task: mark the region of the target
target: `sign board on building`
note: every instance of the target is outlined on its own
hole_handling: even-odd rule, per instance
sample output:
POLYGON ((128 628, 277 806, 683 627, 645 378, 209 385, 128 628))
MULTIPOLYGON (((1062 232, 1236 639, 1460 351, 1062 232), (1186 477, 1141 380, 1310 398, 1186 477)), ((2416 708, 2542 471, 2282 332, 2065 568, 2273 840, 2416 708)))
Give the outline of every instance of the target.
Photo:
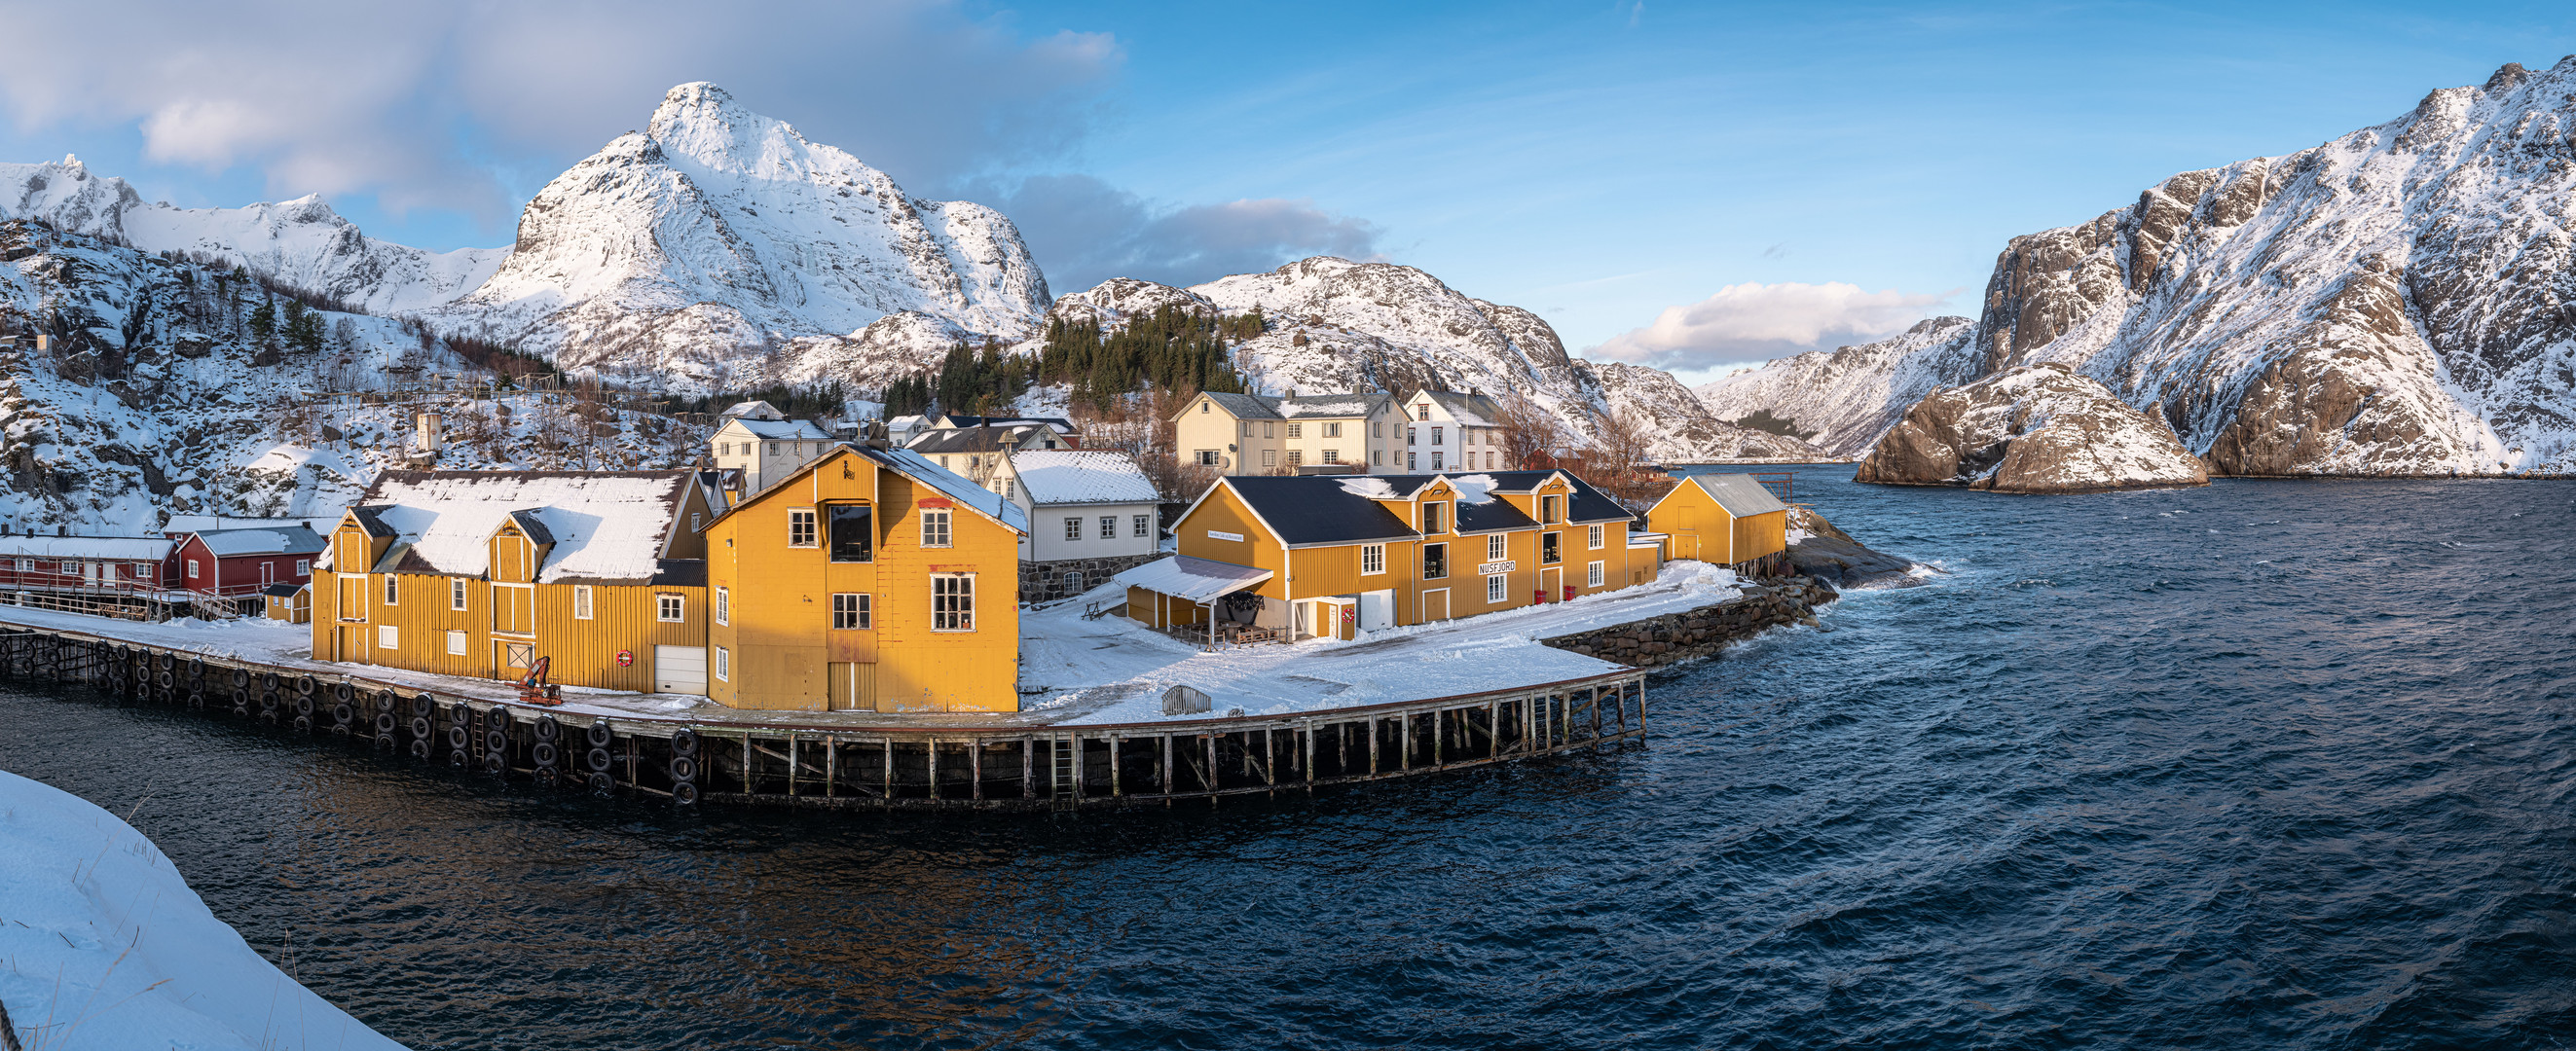
POLYGON ((1484 575, 1488 576, 1509 573, 1516 570, 1516 561, 1509 560, 1481 563, 1477 570, 1478 575, 1484 575))
POLYGON ((1213 530, 1209 530, 1206 535, 1211 539, 1236 542, 1241 542, 1246 539, 1242 534, 1213 530))

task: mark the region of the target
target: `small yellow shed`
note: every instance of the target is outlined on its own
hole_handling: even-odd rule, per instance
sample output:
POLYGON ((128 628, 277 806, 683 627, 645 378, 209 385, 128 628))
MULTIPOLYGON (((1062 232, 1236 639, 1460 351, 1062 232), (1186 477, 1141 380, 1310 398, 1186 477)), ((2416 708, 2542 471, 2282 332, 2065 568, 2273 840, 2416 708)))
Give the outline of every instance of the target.
POLYGON ((269 585, 263 589, 265 615, 269 619, 299 624, 309 623, 311 619, 311 588, 309 583, 280 582, 269 585))
POLYGON ((1750 474, 1690 475, 1647 511, 1649 530, 1670 536, 1670 557, 1737 566, 1785 551, 1788 507, 1750 474))

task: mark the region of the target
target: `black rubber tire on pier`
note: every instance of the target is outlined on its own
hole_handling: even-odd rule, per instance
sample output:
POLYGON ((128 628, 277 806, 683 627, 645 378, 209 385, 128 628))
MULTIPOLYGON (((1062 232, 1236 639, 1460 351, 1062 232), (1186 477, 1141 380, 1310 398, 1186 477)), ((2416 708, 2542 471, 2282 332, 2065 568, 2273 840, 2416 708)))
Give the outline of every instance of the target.
POLYGON ((295 691, 300 695, 308 697, 314 694, 319 688, 320 684, 313 676, 299 676, 294 685, 295 691))
POLYGON ((353 700, 357 694, 354 685, 345 681, 332 684, 331 692, 336 698, 344 702, 353 700))
POLYGON ((530 758, 533 765, 541 769, 551 770, 559 757, 556 745, 552 741, 540 740, 531 745, 530 758))
POLYGON ((469 760, 468 752, 460 748, 451 750, 448 754, 448 762, 450 766, 460 768, 466 765, 469 760))
POLYGON ((593 793, 602 796, 607 796, 613 793, 614 783, 610 776, 603 772, 594 772, 587 777, 587 785, 593 793))
POLYGON ((193 710, 203 710, 206 706, 206 699, 203 692, 192 692, 187 696, 185 704, 187 708, 193 710))
POLYGON ((207 667, 202 658, 192 658, 188 662, 187 671, 188 676, 192 682, 202 682, 206 675, 207 667))
POLYGON ((345 727, 350 725, 354 719, 355 713, 353 706, 347 700, 342 700, 334 705, 331 711, 333 721, 336 726, 345 727))
POLYGON ((175 686, 176 676, 170 671, 164 670, 154 674, 152 682, 163 690, 168 690, 175 686))
POLYGON ((485 751, 489 754, 496 756, 508 750, 508 737, 504 731, 496 729, 486 731, 485 740, 485 751))
POLYGON ((470 741, 470 733, 462 723, 451 723, 447 736, 451 747, 460 752, 468 748, 470 741))
POLYGON ((298 695, 293 702, 294 710, 300 718, 310 720, 317 708, 316 701, 309 695, 298 695))
POLYGON ((487 752, 484 761, 484 768, 487 773, 500 774, 505 772, 506 762, 503 756, 498 752, 487 752))
POLYGON ((551 714, 542 715, 536 720, 535 735, 539 741, 550 742, 557 740, 560 736, 561 730, 559 722, 551 714))
POLYGON ((594 772, 603 774, 613 766, 613 757, 606 747, 593 747, 587 752, 586 761, 588 769, 594 772))
POLYGON ((301 733, 310 733, 313 727, 312 719, 308 716, 298 715, 293 719, 292 726, 295 731, 301 733))
POLYGON ((437 707, 434 695, 427 693, 415 694, 411 703, 411 714, 417 719, 425 720, 433 715, 437 707))
POLYGON ((434 729, 430 719, 425 715, 417 715, 409 722, 414 737, 425 742, 432 737, 434 729))
POLYGON ((697 772, 697 763, 693 758, 686 756, 675 756, 669 763, 669 772, 674 781, 681 782, 693 781, 697 772))
POLYGON ((676 731, 669 740, 670 746, 674 755, 691 755, 697 750, 698 742, 697 736, 691 729, 683 728, 676 731))
POLYGON ((674 785, 671 792, 671 797, 676 804, 683 805, 693 805, 698 799, 699 793, 697 788, 694 784, 687 782, 681 782, 674 785))
POLYGON ((380 711, 373 720, 377 733, 381 736, 389 737, 395 733, 399 725, 397 718, 390 711, 380 711))
POLYGON ((604 748, 613 742, 613 729, 606 719, 596 719, 586 728, 585 735, 587 742, 594 747, 604 748))
POLYGON ((426 760, 431 752, 430 744, 426 739, 414 740, 410 747, 410 754, 416 759, 426 760))
POLYGON ((237 690, 247 687, 250 683, 251 675, 247 669, 236 668, 231 671, 230 679, 232 684, 237 690))

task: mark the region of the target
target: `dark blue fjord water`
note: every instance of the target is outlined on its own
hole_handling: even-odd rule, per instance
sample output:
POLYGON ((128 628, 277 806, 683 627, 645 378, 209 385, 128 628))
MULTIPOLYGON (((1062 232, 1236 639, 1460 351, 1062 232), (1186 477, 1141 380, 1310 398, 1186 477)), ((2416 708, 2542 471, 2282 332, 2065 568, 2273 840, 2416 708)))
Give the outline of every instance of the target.
POLYGON ((1951 570, 1932 587, 1851 595, 1816 629, 1777 633, 1655 683, 1656 739, 1646 750, 1272 803, 1121 815, 896 817, 670 810, 504 787, 209 718, 63 696, 0 692, 0 764, 127 812, 252 944, 359 1017, 415 1048, 940 1047, 1130 1048, 2566 1047, 2576 1038, 2576 483, 2229 481, 2200 490, 2047 498, 1852 486, 1843 468, 1800 474, 1800 494, 1865 541, 1951 570))

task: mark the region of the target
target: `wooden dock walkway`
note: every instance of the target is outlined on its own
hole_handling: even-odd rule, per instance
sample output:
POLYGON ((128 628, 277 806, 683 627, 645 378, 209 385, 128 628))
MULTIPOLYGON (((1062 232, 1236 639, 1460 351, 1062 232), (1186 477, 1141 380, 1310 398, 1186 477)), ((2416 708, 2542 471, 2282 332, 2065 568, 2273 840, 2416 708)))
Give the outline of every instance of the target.
POLYGON ((674 800, 872 809, 917 808, 1061 809, 1142 805, 1320 789, 1641 743, 1646 733, 1645 671, 1631 670, 1476 694, 1274 714, 1116 724, 1044 723, 1019 713, 931 719, 877 714, 706 710, 664 715, 534 707, 311 666, 268 663, 55 626, 0 623, 0 673, 17 682, 90 687, 124 701, 158 704, 368 742, 391 755, 606 794, 636 793, 674 800))

